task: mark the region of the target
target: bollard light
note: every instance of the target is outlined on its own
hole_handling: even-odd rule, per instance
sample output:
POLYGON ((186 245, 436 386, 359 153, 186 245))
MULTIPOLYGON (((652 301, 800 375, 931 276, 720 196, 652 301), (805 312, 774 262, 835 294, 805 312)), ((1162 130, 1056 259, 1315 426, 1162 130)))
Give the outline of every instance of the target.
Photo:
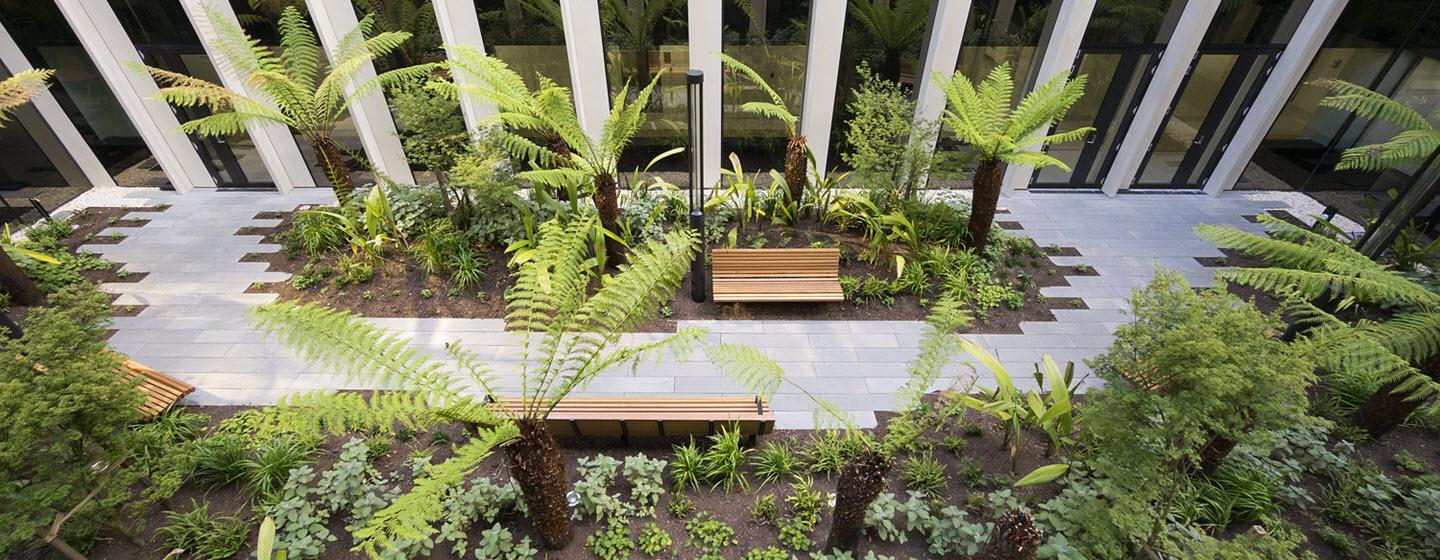
POLYGON ((701 252, 694 260, 691 267, 692 299, 698 303, 706 301, 705 252, 704 241, 704 215, 703 210, 705 199, 703 180, 703 102, 702 98, 703 82, 703 72, 697 69, 690 69, 686 74, 689 142, 687 150, 690 164, 690 177, 688 191, 688 199, 690 211, 690 226, 701 241, 701 252))

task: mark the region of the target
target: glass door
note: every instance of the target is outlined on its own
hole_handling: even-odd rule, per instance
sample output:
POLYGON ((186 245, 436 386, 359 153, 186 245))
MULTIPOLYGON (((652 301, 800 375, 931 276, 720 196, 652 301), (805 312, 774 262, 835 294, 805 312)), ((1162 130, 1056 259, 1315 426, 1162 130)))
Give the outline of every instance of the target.
POLYGON ((1278 47, 1266 45, 1250 47, 1200 48, 1164 121, 1164 125, 1153 141, 1133 186, 1139 188, 1196 189, 1203 187, 1272 69, 1280 51, 1278 47))
MULTIPOLYGON (((274 184, 265 168, 258 151, 247 133, 225 137, 189 135, 192 144, 200 155, 219 188, 273 188, 274 184)), ((146 64, 202 79, 214 83, 222 83, 212 63, 200 47, 164 45, 137 45, 141 55, 146 64)), ((171 106, 177 118, 181 123, 207 116, 210 112, 203 107, 177 107, 171 106)))
POLYGON ((1147 88, 1162 49, 1158 46, 1083 47, 1071 76, 1087 75, 1086 93, 1051 132, 1091 126, 1096 129, 1082 141, 1055 145, 1046 148, 1048 154, 1064 162, 1072 169, 1068 172, 1058 167, 1049 167, 1037 171, 1031 188, 1100 188, 1119 149, 1124 135, 1137 108, 1143 91, 1147 88))

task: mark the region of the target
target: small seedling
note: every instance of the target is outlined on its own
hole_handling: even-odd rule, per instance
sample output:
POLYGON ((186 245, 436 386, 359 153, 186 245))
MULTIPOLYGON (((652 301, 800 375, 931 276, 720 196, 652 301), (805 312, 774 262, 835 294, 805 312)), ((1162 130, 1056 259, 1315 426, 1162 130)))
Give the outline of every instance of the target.
POLYGON ((249 286, 249 291, 263 291, 265 288, 265 282, 252 282, 249 286))
POLYGON ((488 293, 484 291, 477 291, 475 295, 477 301, 482 302, 486 302, 488 299, 488 293))
POLYGON ((659 311, 660 315, 665 318, 670 318, 674 315, 673 309, 668 305, 666 305, 661 307, 659 311))
POLYGON ((370 290, 366 290, 361 293, 361 299, 368 301, 373 299, 374 295, 370 290))
POLYGON ((114 216, 108 218, 106 222, 107 222, 108 225, 113 225, 117 224, 120 220, 118 217, 114 216))
POLYGON ((121 279, 125 279, 129 278, 132 274, 131 272, 127 270, 122 269, 116 272, 117 278, 121 279))
POLYGON ((431 299, 434 295, 433 291, 429 288, 425 288, 420 291, 420 295, 422 299, 431 299))
POLYGON ((447 298, 452 300, 458 298, 461 292, 460 288, 454 287, 450 287, 447 291, 447 298))
POLYGON ((978 437, 984 434, 983 428, 977 423, 969 420, 965 420, 960 423, 959 427, 964 435, 972 437, 978 437))
POLYGON ((1402 450, 1394 455, 1392 459, 1396 467, 1400 470, 1410 474, 1421 475, 1428 473, 1429 469, 1423 461, 1408 450, 1402 450))
POLYGON ((402 291, 399 289, 395 289, 390 293, 391 297, 398 297, 402 295, 402 291))
POLYGON ((449 444, 452 440, 450 434, 440 429, 437 429, 432 432, 430 440, 430 445, 440 445, 449 444))
POLYGON ((695 510, 695 505, 693 501, 683 494, 673 493, 668 506, 668 511, 672 517, 679 519, 688 518, 695 510))
POLYGON ((1084 274, 1088 273, 1089 267, 1084 263, 1082 262, 1075 265, 1075 269, 1077 273, 1084 274))

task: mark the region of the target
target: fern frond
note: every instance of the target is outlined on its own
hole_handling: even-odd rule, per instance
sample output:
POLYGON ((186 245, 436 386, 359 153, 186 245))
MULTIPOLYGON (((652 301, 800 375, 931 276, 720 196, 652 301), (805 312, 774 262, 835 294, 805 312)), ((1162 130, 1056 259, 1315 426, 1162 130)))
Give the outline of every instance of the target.
POLYGON ((784 370, 775 360, 756 348, 748 346, 728 343, 707 345, 705 352, 711 363, 744 388, 758 396, 768 400, 772 398, 784 380, 784 370))
POLYGON ((29 102, 32 98, 48 89, 48 83, 54 74, 54 70, 46 69, 30 69, 18 73, 0 82, 0 122, 4 122, 15 109, 29 102))
POLYGON ((1432 128, 1429 122, 1417 111, 1401 103, 1362 86, 1342 80, 1329 79, 1311 81, 1310 84, 1328 89, 1332 94, 1322 99, 1318 105, 1352 113, 1361 118, 1378 118, 1405 130, 1427 130, 1432 128))

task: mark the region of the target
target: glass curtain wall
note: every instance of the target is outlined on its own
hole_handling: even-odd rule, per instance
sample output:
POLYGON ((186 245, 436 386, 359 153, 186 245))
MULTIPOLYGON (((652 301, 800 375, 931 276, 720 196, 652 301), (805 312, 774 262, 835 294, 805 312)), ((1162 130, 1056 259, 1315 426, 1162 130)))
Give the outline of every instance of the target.
POLYGON ((169 182, 151 158, 151 154, 57 7, 50 1, 0 1, 0 21, 18 44, 32 67, 54 69, 56 73, 50 91, 90 147, 118 184, 126 186, 164 187, 169 182))
MULTIPOLYGON (((801 112, 808 47, 810 0, 726 0, 722 10, 722 46, 724 53, 751 67, 784 99, 786 107, 799 116, 801 112)), ((776 119, 743 112, 740 106, 751 101, 771 102, 769 96, 737 73, 727 69, 722 71, 722 134, 722 166, 730 168, 729 156, 735 154, 749 173, 783 168, 788 132, 784 124, 776 119)), ((853 68, 853 64, 847 64, 842 54, 841 71, 841 88, 844 84, 846 68, 853 68)))
MULTIPOLYGON (((30 104, 14 109, 12 119, 0 124, 0 153, 6 154, 0 160, 0 223, 32 223, 40 218, 38 211, 34 210, 28 201, 36 198, 46 209, 53 209, 92 187, 64 146, 42 119, 38 111, 30 104)), ((13 74, 0 67, 0 79, 8 78, 13 74)))
MULTIPOLYGON (((927 78, 920 76, 922 48, 926 40, 933 4, 932 0, 853 0, 847 7, 839 66, 835 105, 830 138, 828 165, 832 168, 850 170, 843 157, 850 149, 845 140, 848 124, 854 116, 849 107, 854 98, 853 91, 861 86, 860 67, 866 67, 878 78, 898 83, 913 97, 918 80, 927 78)), ((796 20, 797 41, 802 45, 808 40, 796 20)), ((795 92, 798 99, 803 82, 795 92)), ((806 14, 796 16, 808 19, 808 5, 806 14)), ((820 140, 808 139, 812 143, 820 140)))
POLYGON ((475 0, 486 52, 500 59, 525 79, 531 90, 537 89, 541 75, 568 89, 572 84, 560 10, 558 0, 475 0))
MULTIPOLYGON (((1072 107, 1055 130, 1069 130, 1088 126, 1096 129, 1082 141, 1054 145, 1047 148, 1048 154, 1069 165, 1070 172, 1055 166, 1037 171, 1032 187, 1101 188, 1136 110, 1148 86, 1155 66, 1184 8, 1184 0, 1099 0, 1082 40, 1072 76, 1085 75, 1087 80, 1084 96, 1072 107)), ((1051 76, 1035 76, 1036 83, 1048 80, 1051 76)))
MULTIPOLYGON (((687 113, 685 75, 690 66, 689 55, 687 7, 685 0, 598 0, 606 60, 607 88, 612 99, 628 86, 628 98, 633 101, 637 93, 658 76, 658 82, 645 109, 646 121, 636 133, 633 142, 622 155, 621 171, 643 167, 655 156, 671 148, 684 145, 687 113)), ((682 157, 672 157, 660 165, 658 169, 683 170, 686 160, 682 157)))
POLYGON ((1269 73, 1309 5, 1308 0, 1244 0, 1223 3, 1211 23, 1162 128, 1154 140, 1134 186, 1138 188, 1200 188, 1204 186, 1246 112, 1265 83, 1269 73))
POLYGON ((1333 170, 1341 152, 1347 148, 1382 141, 1398 132, 1392 125, 1373 119, 1358 119, 1345 112, 1318 106, 1327 91, 1309 83, 1321 79, 1340 79, 1368 87, 1430 115, 1440 103, 1440 0, 1393 0, 1382 11, 1367 3, 1351 3, 1345 10, 1297 88, 1260 145, 1238 188, 1293 189, 1303 191, 1362 223, 1389 202, 1388 189, 1404 189, 1421 171, 1415 168, 1370 172, 1333 170))
MULTIPOLYGON (((108 0, 111 6, 146 64, 195 77, 218 84, 221 80, 178 0, 108 0)), ((204 137, 191 134, 191 142, 204 161, 207 169, 220 187, 274 187, 273 183, 253 142, 247 133, 223 137, 204 137)), ((178 121, 184 123, 210 114, 202 107, 179 108, 171 106, 178 121)))

